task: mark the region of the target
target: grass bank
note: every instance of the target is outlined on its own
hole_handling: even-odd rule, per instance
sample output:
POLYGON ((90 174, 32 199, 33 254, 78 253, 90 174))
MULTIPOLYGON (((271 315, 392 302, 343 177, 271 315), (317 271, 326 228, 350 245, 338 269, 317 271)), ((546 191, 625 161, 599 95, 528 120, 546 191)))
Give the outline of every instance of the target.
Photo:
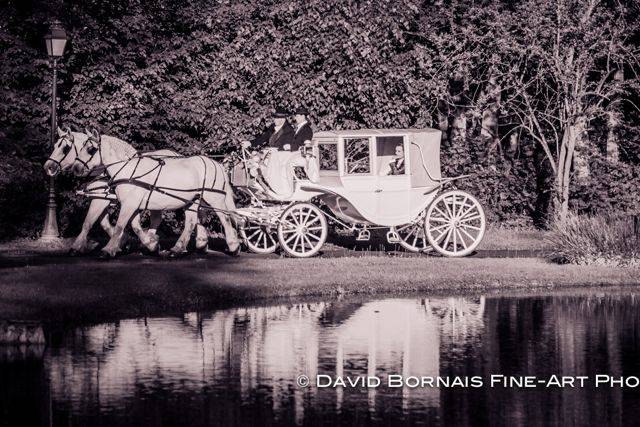
POLYGON ((262 302, 277 298, 333 298, 338 295, 375 294, 401 295, 415 293, 445 292, 449 293, 566 288, 577 286, 635 285, 640 283, 640 270, 635 268, 618 268, 603 266, 556 265, 539 258, 473 258, 453 259, 434 257, 409 258, 382 256, 307 259, 267 258, 251 255, 232 258, 215 252, 202 259, 192 258, 173 261, 142 258, 124 258, 106 263, 90 258, 70 263, 51 262, 43 265, 0 269, 0 318, 19 319, 96 321, 127 317, 165 314, 262 302))

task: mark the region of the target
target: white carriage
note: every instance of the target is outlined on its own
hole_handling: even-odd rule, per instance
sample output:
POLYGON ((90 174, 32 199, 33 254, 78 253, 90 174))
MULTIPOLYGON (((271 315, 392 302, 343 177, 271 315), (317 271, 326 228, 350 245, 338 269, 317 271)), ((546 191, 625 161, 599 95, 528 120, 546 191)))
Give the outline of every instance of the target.
POLYGON ((248 249, 257 253, 270 253, 281 247, 287 254, 297 257, 309 257, 317 254, 327 237, 330 224, 351 231, 358 240, 368 240, 372 229, 387 228, 386 238, 391 243, 398 243, 409 251, 422 252, 433 250, 445 256, 464 256, 473 252, 483 238, 486 222, 483 208, 474 196, 454 188, 452 182, 463 177, 442 178, 440 168, 440 131, 433 129, 364 129, 317 132, 313 137, 311 164, 313 172, 302 178, 298 177, 294 170, 300 157, 299 153, 277 151, 270 153, 266 168, 253 177, 248 173, 247 152, 243 154, 244 160, 233 169, 231 180, 234 187, 250 196, 249 206, 239 208, 238 212, 244 219, 240 226, 240 233, 248 249), (400 145, 404 154, 404 169, 399 174, 389 175, 390 165, 397 158, 396 149, 400 145))

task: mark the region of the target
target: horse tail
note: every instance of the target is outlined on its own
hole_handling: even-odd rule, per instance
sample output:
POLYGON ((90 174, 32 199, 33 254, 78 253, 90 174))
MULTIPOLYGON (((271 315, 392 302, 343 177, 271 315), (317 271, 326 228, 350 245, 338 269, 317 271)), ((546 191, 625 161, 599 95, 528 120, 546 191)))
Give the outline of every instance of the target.
MULTIPOLYGON (((233 214, 235 214, 236 209, 235 200, 233 189, 230 182, 229 176, 224 169, 220 164, 216 162, 216 163, 220 169, 221 174, 223 178, 223 189, 225 192, 225 203, 227 207, 227 210, 233 214)), ((231 216, 234 217, 234 215, 231 216)))
POLYGON ((224 197, 224 205, 223 210, 232 216, 236 210, 236 206, 234 200, 234 196, 233 189, 230 183, 229 177, 224 168, 220 163, 210 158, 203 156, 199 156, 203 161, 205 170, 204 173, 208 188, 215 191, 215 193, 222 194, 224 197))
POLYGON ((209 178, 211 183, 210 188, 214 192, 203 191, 203 196, 205 200, 215 211, 224 229, 225 239, 229 248, 230 253, 237 254, 240 249, 240 243, 233 222, 237 222, 236 206, 234 201, 233 192, 226 172, 220 163, 207 157, 201 156, 204 164, 204 168, 205 184, 209 178), (223 195, 223 200, 219 197, 223 195), (212 196, 216 193, 216 197, 212 196))

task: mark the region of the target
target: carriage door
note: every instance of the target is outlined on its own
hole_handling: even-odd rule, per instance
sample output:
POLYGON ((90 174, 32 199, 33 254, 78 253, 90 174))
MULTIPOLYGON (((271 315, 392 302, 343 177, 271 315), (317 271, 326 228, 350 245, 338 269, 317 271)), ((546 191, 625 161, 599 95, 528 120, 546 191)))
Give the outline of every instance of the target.
POLYGON ((407 139, 404 135, 399 136, 379 136, 375 138, 376 157, 375 161, 377 178, 376 192, 377 206, 377 216, 381 225, 397 225, 407 222, 410 209, 410 178, 409 163, 406 158, 401 164, 395 160, 402 157, 408 152, 407 139))
POLYGON ((369 136, 344 136, 340 148, 342 150, 341 179, 348 200, 341 209, 349 216, 360 219, 358 213, 362 214, 367 218, 375 218, 376 208, 376 198, 375 194, 376 182, 376 177, 374 171, 374 138, 369 136), (346 207, 350 204, 357 210, 355 211, 346 207))

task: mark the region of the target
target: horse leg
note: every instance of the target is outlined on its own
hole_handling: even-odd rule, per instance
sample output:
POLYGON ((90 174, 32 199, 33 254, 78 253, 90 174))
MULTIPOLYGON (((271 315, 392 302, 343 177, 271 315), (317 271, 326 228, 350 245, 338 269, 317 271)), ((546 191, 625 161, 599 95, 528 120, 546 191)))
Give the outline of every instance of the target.
POLYGON ((208 246, 208 237, 209 239, 208 233, 205 227, 198 221, 196 224, 196 248, 200 250, 206 250, 208 246))
POLYGON ((225 237, 228 247, 229 253, 234 256, 237 256, 240 251, 240 241, 237 237, 237 234, 235 228, 231 222, 230 217, 228 214, 216 211, 216 213, 224 229, 225 237))
POLYGON ((109 219, 109 215, 107 214, 106 214, 102 216, 100 223, 100 224, 103 229, 109 236, 110 237, 113 235, 114 231, 114 227, 111 223, 109 219))
POLYGON ((150 252, 154 252, 158 247, 158 240, 156 235, 151 233, 151 230, 147 231, 144 230, 141 225, 141 217, 140 212, 133 217, 131 221, 132 228, 136 234, 139 238, 141 242, 150 252))
POLYGON ((161 210, 150 210, 150 226, 148 231, 148 235, 151 240, 151 247, 148 248, 153 252, 158 249, 159 243, 159 238, 157 234, 157 229, 161 223, 163 219, 162 212, 161 210))
POLYGON ((126 199, 121 205, 119 214, 114 231, 114 233, 108 243, 102 250, 102 255, 108 257, 114 257, 120 250, 120 246, 125 228, 131 218, 137 211, 139 204, 139 200, 131 201, 127 202, 126 199))
POLYGON ((90 204, 88 211, 83 223, 81 231, 74 241, 69 252, 73 255, 75 253, 84 253, 87 249, 87 240, 88 234, 95 223, 105 211, 110 204, 110 200, 97 199, 93 199, 90 204))
MULTIPOLYGON (((200 222, 199 215, 196 215, 196 221, 195 225, 196 231, 196 249, 206 251, 208 244, 208 233, 206 229, 200 222)), ((200 209, 201 202, 199 199, 194 205, 197 213, 199 213, 200 209)))
POLYGON ((240 244, 241 243, 237 236, 236 230, 231 221, 231 215, 236 209, 236 208, 231 187, 227 184, 223 203, 214 203, 219 200, 219 196, 210 196, 210 200, 206 200, 214 209, 222 204, 224 212, 216 209, 216 213, 224 229, 225 239, 227 243, 230 254, 236 256, 239 252, 241 247, 240 244))
POLYGON ((170 250, 173 255, 183 254, 187 252, 187 245, 191 236, 194 227, 197 221, 197 210, 194 204, 185 210, 185 223, 184 228, 178 240, 175 244, 170 250))

